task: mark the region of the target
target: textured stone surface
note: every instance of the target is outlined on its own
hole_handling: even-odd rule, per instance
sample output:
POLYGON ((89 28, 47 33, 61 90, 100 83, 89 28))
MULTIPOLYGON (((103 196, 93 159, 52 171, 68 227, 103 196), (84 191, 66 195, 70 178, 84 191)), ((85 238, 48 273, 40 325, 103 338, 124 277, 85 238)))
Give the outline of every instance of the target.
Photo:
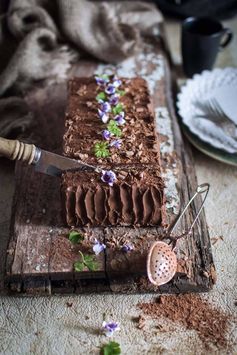
MULTIPOLYGON (((205 353, 202 344, 194 331, 186 331, 178 325, 172 324, 172 330, 167 332, 160 332, 152 322, 148 323, 142 331, 137 328, 137 323, 132 319, 138 316, 139 312, 135 305, 139 302, 146 302, 153 299, 153 295, 91 295, 83 296, 43 298, 1 297, 0 314, 0 354, 7 354, 99 354, 99 346, 108 340, 103 336, 98 335, 98 330, 101 326, 105 312, 106 318, 120 322, 121 331, 116 333, 114 340, 120 342, 124 354, 138 355, 143 354, 196 354, 205 353)), ((195 164, 199 182, 209 181, 212 185, 205 209, 211 237, 213 242, 213 251, 218 278, 217 284, 212 292, 203 296, 224 310, 232 313, 236 312, 235 302, 237 297, 236 264, 237 245, 236 240, 237 228, 236 224, 237 206, 237 190, 236 186, 237 176, 237 168, 227 166, 201 154, 195 150, 195 164), (223 239, 213 239, 223 235, 223 239)), ((9 199, 13 192, 13 169, 11 164, 0 159, 0 234, 1 246, 5 244, 8 233, 11 203, 9 199)), ((225 52, 221 53, 217 63, 220 66, 228 66, 237 65, 236 48, 233 44, 225 52)), ((172 36, 172 50, 175 50, 178 31, 178 25, 173 23, 168 28, 172 36)), ((231 20, 225 24, 233 27, 237 36, 237 27, 236 20, 231 20)), ((230 343, 237 336, 231 329, 230 334, 230 343)), ((231 351, 225 350, 220 354, 235 353, 237 349, 231 351)), ((4 260, 0 254, 1 265, 4 260)), ((213 351, 208 353, 219 354, 213 351)))

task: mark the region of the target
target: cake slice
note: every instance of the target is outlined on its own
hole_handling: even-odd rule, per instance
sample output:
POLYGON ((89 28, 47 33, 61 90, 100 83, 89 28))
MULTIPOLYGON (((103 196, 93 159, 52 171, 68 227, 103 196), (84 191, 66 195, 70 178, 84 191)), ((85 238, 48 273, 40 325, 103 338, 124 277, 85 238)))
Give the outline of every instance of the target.
POLYGON ((70 172, 64 174, 62 178, 62 189, 63 203, 67 225, 72 226, 81 226, 138 225, 142 226, 162 224, 164 212, 164 186, 161 176, 159 147, 151 101, 146 81, 140 77, 131 79, 102 76, 103 77, 75 78, 69 82, 69 93, 65 124, 64 145, 64 155, 95 165, 103 170, 103 173, 89 172, 70 172))

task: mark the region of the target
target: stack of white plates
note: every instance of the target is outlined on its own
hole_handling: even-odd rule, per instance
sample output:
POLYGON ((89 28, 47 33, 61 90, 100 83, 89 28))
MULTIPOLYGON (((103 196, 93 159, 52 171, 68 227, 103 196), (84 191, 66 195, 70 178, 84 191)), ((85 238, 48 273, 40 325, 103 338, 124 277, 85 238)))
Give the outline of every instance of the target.
POLYGON ((178 111, 183 123, 185 133, 194 145, 201 150, 210 155, 220 160, 234 164, 237 164, 237 68, 226 68, 224 69, 215 69, 212 71, 205 71, 188 80, 182 88, 177 100, 178 111))

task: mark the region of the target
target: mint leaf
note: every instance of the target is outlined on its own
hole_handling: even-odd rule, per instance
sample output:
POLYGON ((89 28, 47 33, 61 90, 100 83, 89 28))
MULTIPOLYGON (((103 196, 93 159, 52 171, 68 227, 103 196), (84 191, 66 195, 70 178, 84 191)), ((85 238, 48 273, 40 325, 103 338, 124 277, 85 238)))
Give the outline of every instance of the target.
POLYGON ((104 92, 100 92, 96 97, 96 99, 97 101, 102 100, 106 100, 106 94, 104 92))
POLYGON ((96 157, 99 158, 105 158, 109 156, 110 154, 108 147, 108 142, 97 142, 96 144, 95 142, 94 148, 94 152, 96 157))
POLYGON ((95 256, 88 255, 84 255, 84 265, 88 267, 87 268, 91 271, 96 271, 98 269, 98 265, 94 257, 95 256))
POLYGON ((107 126, 108 131, 117 137, 120 137, 122 135, 122 131, 121 130, 118 126, 116 121, 112 120, 110 120, 107 126))
POLYGON ((124 96, 126 93, 126 91, 124 90, 119 90, 115 91, 121 96, 124 96))
POLYGON ((84 241, 84 236, 79 232, 75 230, 74 230, 70 232, 69 235, 69 240, 74 244, 76 244, 82 241, 83 239, 84 241))
POLYGON ((113 114, 116 115, 123 111, 123 105, 120 103, 118 103, 112 110, 113 114))
POLYGON ((121 350, 120 345, 119 343, 112 341, 108 342, 110 343, 103 345, 105 346, 102 346, 101 350, 101 354, 104 355, 117 355, 121 354, 121 350))
POLYGON ((74 263, 74 267, 75 271, 80 272, 84 270, 84 266, 85 266, 83 262, 78 261, 74 263))

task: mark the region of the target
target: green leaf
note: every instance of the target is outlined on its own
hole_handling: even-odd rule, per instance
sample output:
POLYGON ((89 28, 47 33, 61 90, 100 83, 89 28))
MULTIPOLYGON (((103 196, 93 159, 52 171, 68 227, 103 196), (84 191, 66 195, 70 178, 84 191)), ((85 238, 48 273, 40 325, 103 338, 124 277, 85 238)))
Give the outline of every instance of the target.
POLYGON ((126 91, 124 90, 119 90, 115 91, 121 96, 124 96, 126 93, 126 91))
POLYGON ((103 346, 102 346, 101 350, 101 354, 104 355, 117 355, 121 354, 121 351, 120 344, 116 342, 112 341, 110 341, 110 342, 106 344, 103 346))
POLYGON ((83 262, 79 261, 78 261, 74 263, 74 267, 75 271, 79 272, 83 271, 85 266, 83 262))
POLYGON ((69 240, 74 244, 76 244, 82 241, 83 239, 84 241, 84 236, 79 232, 75 230, 72 230, 69 234, 69 240))
POLYGON ((96 144, 95 142, 94 148, 94 152, 96 157, 99 158, 105 158, 109 156, 110 154, 108 147, 108 142, 97 142, 96 144))
POLYGON ((94 256, 92 255, 84 255, 80 250, 79 253, 81 256, 81 261, 78 261, 74 263, 74 269, 79 272, 83 271, 86 266, 90 271, 95 271, 98 269, 98 265, 94 256))
POLYGON ((107 74, 103 74, 99 76, 104 79, 109 79, 109 75, 107 74))
POLYGON ((106 100, 106 94, 104 92, 100 92, 96 97, 96 99, 97 101, 102 100, 106 100))
POLYGON ((116 121, 112 120, 110 120, 107 126, 108 131, 117 137, 121 137, 122 133, 121 129, 118 126, 116 121))
POLYGON ((98 265, 94 257, 95 256, 88 255, 84 255, 84 265, 88 267, 87 268, 91 271, 96 271, 98 269, 98 265))
POLYGON ((123 107, 122 103, 118 103, 112 110, 113 114, 116 115, 123 111, 124 108, 123 107))

